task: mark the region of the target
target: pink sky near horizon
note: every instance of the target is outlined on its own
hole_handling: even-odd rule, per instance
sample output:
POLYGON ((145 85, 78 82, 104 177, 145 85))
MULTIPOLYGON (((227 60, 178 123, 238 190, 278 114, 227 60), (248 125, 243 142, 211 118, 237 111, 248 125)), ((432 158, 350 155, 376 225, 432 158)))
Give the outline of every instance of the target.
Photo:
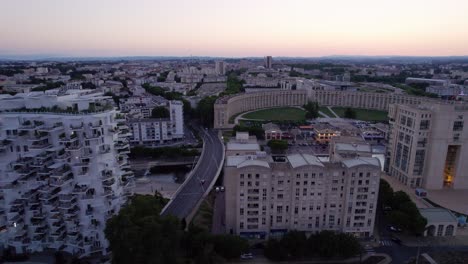
POLYGON ((376 55, 403 55, 426 56, 468 55, 468 0, 395 0, 391 1, 361 0, 330 0, 326 1, 314 0, 242 0, 232 1, 210 0, 173 0, 169 1, 149 0, 79 0, 0 0, 3 12, 0 16, 0 54, 54 54, 68 56, 215 56, 235 57, 271 55, 276 56, 376 55))

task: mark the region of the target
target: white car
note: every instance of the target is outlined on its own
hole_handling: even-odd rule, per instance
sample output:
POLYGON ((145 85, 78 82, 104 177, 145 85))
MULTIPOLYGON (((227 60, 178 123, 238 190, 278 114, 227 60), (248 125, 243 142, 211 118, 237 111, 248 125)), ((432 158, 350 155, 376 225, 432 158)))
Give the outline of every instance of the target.
POLYGON ((223 186, 219 187, 222 193, 223 192, 225 191, 225 188, 226 187, 223 186))
POLYGON ((246 254, 241 254, 240 258, 243 259, 252 259, 253 258, 253 254, 251 253, 244 253, 246 254))
POLYGON ((220 187, 216 187, 215 190, 217 192, 221 191, 220 190, 220 187))

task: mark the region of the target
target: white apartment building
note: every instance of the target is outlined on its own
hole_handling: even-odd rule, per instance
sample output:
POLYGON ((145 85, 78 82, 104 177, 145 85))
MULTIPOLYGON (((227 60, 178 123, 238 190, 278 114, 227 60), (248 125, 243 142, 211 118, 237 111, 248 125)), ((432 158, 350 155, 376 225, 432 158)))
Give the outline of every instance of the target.
MULTIPOLYGON (((351 148, 339 144, 329 162, 322 161, 315 156, 307 154, 273 155, 268 155, 264 152, 258 152, 254 155, 248 154, 248 149, 252 142, 246 142, 231 142, 226 151, 236 154, 227 155, 224 167, 225 200, 226 227, 228 232, 249 238, 258 238, 262 239, 272 236, 281 235, 291 230, 297 230, 311 233, 327 230, 352 233, 360 237, 368 237, 372 235, 374 227, 380 176, 380 161, 376 158, 372 158, 370 153, 365 153, 365 146, 360 156, 339 155, 341 149, 347 150, 351 148), (230 151, 232 147, 243 150, 245 154, 230 151)), ((258 145, 251 150, 259 149, 258 145)))
POLYGON ((168 100, 160 96, 155 96, 146 94, 145 96, 133 96, 128 98, 124 98, 120 99, 120 102, 119 106, 122 112, 126 113, 128 117, 135 118, 151 118, 152 110, 156 107, 163 106, 167 106, 169 102, 168 100))
POLYGON ((123 118, 111 103, 112 99, 99 93, 83 90, 60 93, 56 90, 47 94, 38 93, 16 96, 5 96, 0 98, 0 212, 0 225, 2 230, 0 240, 4 247, 13 249, 16 253, 37 252, 49 249, 66 251, 79 257, 87 256, 91 254, 107 254, 108 242, 105 237, 104 232, 106 221, 117 213, 132 193, 133 185, 133 174, 127 162, 129 152, 128 131, 123 118))
POLYGON ((390 129, 388 135, 388 141, 386 159, 386 171, 401 182, 412 187, 422 187, 428 189, 468 189, 468 163, 464 162, 468 156, 468 130, 464 124, 468 117, 468 105, 460 103, 454 104, 430 103, 418 105, 391 104, 389 108, 390 129))
POLYGON ((183 102, 174 100, 168 102, 168 109, 170 114, 170 118, 153 118, 129 119, 129 125, 131 133, 130 142, 136 145, 143 145, 154 146, 167 143, 184 138, 183 102))

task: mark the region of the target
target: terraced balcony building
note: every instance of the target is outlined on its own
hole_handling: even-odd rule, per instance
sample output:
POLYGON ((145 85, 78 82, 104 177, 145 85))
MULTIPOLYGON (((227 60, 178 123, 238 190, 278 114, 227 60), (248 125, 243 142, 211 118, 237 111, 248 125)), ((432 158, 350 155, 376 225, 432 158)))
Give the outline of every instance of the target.
POLYGON ((133 175, 127 161, 129 151, 128 138, 128 129, 119 113, 111 104, 111 98, 83 90, 62 93, 34 94, 14 96, 7 96, 0 98, 0 143, 0 225, 3 231, 0 235, 1 243, 18 253, 35 252, 51 249, 67 251, 80 257, 96 254, 107 254, 108 243, 104 235, 105 221, 118 212, 133 189, 133 175))

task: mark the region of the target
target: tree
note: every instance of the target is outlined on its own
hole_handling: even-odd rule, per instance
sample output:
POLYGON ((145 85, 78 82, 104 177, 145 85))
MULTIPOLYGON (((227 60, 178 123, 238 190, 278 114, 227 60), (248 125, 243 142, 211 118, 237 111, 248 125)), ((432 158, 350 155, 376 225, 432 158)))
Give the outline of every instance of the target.
POLYGON ((214 104, 218 97, 214 96, 210 96, 204 98, 199 101, 197 108, 197 112, 199 117, 202 124, 207 127, 211 127, 213 125, 214 119, 214 104))
POLYGON ((383 209, 383 206, 388 205, 391 203, 393 195, 393 190, 389 183, 386 181, 382 179, 380 179, 379 190, 378 203, 383 209))
POLYGON ((288 144, 287 141, 283 140, 271 140, 266 144, 271 148, 272 152, 277 153, 282 153, 288 148, 288 144))
POLYGON ((152 111, 152 118, 168 118, 170 117, 170 113, 168 109, 166 107, 160 106, 159 107, 155 107, 152 111))
POLYGON ((262 139, 264 138, 264 134, 265 132, 262 127, 258 126, 244 126, 236 125, 233 129, 233 136, 235 136, 236 132, 247 132, 250 134, 248 135, 253 135, 257 137, 257 139, 262 139))
POLYGON ((121 209, 119 213, 108 220, 105 230, 106 237, 109 241, 111 250, 113 255, 112 259, 112 263, 116 264, 125 263, 177 263, 178 253, 182 232, 178 219, 172 216, 160 216, 161 209, 168 201, 156 193, 154 196, 148 195, 136 195, 131 198, 128 205, 121 209))
POLYGON ((247 240, 237 236, 229 235, 217 235, 213 236, 211 240, 214 246, 214 251, 218 254, 226 259, 238 258, 242 253, 247 251, 249 247, 247 240))
POLYGON ((307 253, 308 249, 307 238, 304 232, 296 231, 292 231, 283 236, 283 237, 281 241, 281 245, 288 250, 289 253, 292 258, 300 258, 304 257, 307 253))
POLYGON ((355 110, 349 107, 348 106, 345 110, 344 115, 345 118, 354 119, 356 118, 356 114, 355 110))
POLYGON ((358 240, 352 235, 348 233, 340 233, 337 235, 338 245, 337 247, 339 252, 338 253, 339 255, 344 258, 348 258, 357 255, 361 250, 361 246, 358 240))
POLYGON ((307 119, 310 119, 319 117, 319 106, 317 102, 312 102, 310 101, 305 105, 302 107, 307 111, 306 116, 307 119))
POLYGON ((270 238, 267 242, 264 251, 264 255, 269 259, 276 261, 281 261, 286 259, 287 257, 287 251, 277 239, 270 238))

